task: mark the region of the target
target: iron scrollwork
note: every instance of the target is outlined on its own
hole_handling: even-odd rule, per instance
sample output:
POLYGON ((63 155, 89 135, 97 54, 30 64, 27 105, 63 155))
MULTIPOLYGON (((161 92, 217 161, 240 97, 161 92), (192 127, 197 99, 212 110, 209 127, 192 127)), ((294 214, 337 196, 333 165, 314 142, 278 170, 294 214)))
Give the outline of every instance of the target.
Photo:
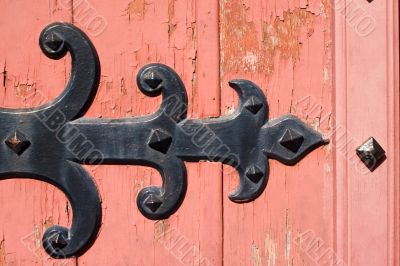
POLYGON ((43 234, 43 247, 53 258, 62 258, 80 255, 92 244, 99 230, 102 212, 99 194, 90 175, 82 168, 81 164, 126 164, 150 166, 160 171, 163 182, 161 187, 146 187, 137 195, 137 205, 142 214, 149 219, 165 219, 177 211, 185 196, 187 184, 187 176, 184 161, 197 161, 202 160, 217 161, 234 166, 240 176, 240 185, 228 197, 238 203, 254 200, 263 192, 268 180, 268 157, 289 165, 295 164, 310 151, 325 143, 321 134, 308 127, 296 117, 289 115, 268 121, 268 106, 263 93, 257 85, 247 80, 233 80, 228 84, 239 94, 239 106, 232 115, 211 119, 187 119, 188 101, 184 84, 174 70, 162 64, 148 64, 138 72, 137 83, 140 90, 148 96, 162 95, 163 99, 159 111, 147 116, 116 119, 91 119, 83 117, 93 100, 99 85, 100 65, 96 51, 86 34, 71 24, 55 23, 45 27, 40 36, 40 46, 45 55, 53 59, 61 59, 68 51, 72 58, 71 77, 62 94, 51 102, 36 108, 24 109, 12 109, 0 108, 1 136, 0 151, 0 179, 20 177, 37 179, 51 184, 63 191, 70 201, 73 211, 72 228, 53 226, 43 234))

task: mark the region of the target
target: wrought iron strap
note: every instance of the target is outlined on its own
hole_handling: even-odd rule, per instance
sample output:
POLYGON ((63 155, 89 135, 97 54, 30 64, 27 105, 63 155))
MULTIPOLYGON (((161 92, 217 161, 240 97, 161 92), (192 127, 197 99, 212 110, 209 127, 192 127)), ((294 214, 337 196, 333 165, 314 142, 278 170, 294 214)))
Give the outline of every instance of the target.
POLYGON ((146 187, 137 195, 137 205, 142 214, 149 219, 166 219, 178 209, 186 194, 187 176, 184 161, 195 161, 204 160, 221 162, 233 166, 240 174, 240 185, 228 197, 238 203, 254 200, 263 192, 268 180, 268 157, 290 165, 296 163, 310 151, 326 142, 321 135, 290 114, 268 122, 268 107, 264 95, 258 86, 247 80, 232 80, 229 84, 239 95, 238 109, 231 115, 213 119, 187 119, 188 101, 184 84, 174 70, 162 64, 148 64, 138 72, 137 81, 139 89, 148 96, 162 95, 163 99, 158 111, 148 116, 113 119, 91 119, 82 117, 91 104, 99 84, 100 66, 96 51, 86 35, 72 24, 54 23, 45 28, 40 37, 40 47, 47 56, 54 59, 60 59, 69 51, 72 58, 72 71, 71 78, 63 93, 50 103, 36 108, 26 109, 0 109, 1 137, 3 141, 0 145, 0 175, 2 179, 17 177, 38 179, 56 186, 66 194, 74 211, 71 229, 58 226, 50 227, 43 236, 43 246, 52 257, 61 258, 79 255, 85 251, 95 239, 101 222, 101 207, 99 195, 93 180, 80 164, 126 164, 150 166, 158 170, 163 178, 162 187, 146 187))

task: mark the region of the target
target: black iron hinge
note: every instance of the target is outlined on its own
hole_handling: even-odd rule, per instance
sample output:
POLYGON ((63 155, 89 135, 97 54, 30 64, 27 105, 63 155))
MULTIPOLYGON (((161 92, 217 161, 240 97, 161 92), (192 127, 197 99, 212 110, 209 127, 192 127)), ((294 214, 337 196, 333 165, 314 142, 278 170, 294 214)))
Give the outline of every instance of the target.
POLYGON ((184 198, 187 185, 187 179, 184 161, 195 161, 204 160, 221 162, 233 166, 240 175, 240 183, 237 189, 228 196, 231 200, 239 203, 254 200, 263 192, 268 180, 268 158, 272 158, 289 165, 294 164, 312 150, 325 143, 321 135, 308 127, 294 116, 288 115, 268 121, 268 107, 265 97, 258 86, 247 80, 233 80, 228 84, 239 94, 239 104, 236 111, 231 115, 213 119, 187 119, 188 101, 184 84, 176 73, 169 67, 159 64, 146 65, 138 72, 137 85, 143 93, 150 96, 162 95, 163 99, 159 110, 149 116, 114 119, 95 119, 81 118, 91 104, 99 84, 100 66, 96 50, 86 35, 72 24, 56 23, 45 28, 40 37, 40 47, 47 56, 53 59, 60 59, 69 51, 72 58, 71 78, 63 93, 50 103, 36 108, 26 109, 0 109, 0 138, 0 175, 2 179, 17 177, 24 178, 34 178, 54 185, 63 191, 70 201, 73 211, 73 221, 70 229, 54 225, 46 231, 43 237, 44 248, 52 257, 63 258, 82 254, 94 240, 100 227, 102 210, 99 195, 92 177, 82 168, 80 164, 129 164, 149 166, 159 170, 163 180, 162 187, 148 187, 141 190, 137 197, 137 205, 142 214, 149 219, 166 219, 178 209, 184 198))

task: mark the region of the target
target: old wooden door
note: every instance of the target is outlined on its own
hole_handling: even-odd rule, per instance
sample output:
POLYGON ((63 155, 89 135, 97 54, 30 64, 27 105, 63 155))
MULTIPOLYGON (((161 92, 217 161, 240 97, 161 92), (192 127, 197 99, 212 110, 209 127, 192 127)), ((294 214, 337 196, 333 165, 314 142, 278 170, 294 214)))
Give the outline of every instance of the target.
POLYGON ((164 63, 175 69, 182 78, 189 94, 189 116, 195 118, 217 117, 232 113, 237 106, 237 96, 226 83, 233 78, 246 78, 260 85, 268 100, 271 119, 290 112, 330 139, 330 144, 314 151, 293 167, 270 160, 269 182, 263 194, 252 203, 235 204, 226 197, 238 183, 238 175, 231 167, 212 162, 186 163, 188 171, 188 190, 181 208, 168 219, 156 222, 144 218, 137 209, 135 201, 139 189, 152 184, 157 185, 161 182, 158 172, 150 168, 130 165, 85 167, 95 180, 101 195, 103 212, 101 231, 93 246, 83 255, 76 259, 60 260, 50 259, 42 249, 41 238, 45 229, 54 224, 69 226, 73 215, 68 200, 59 190, 47 184, 27 179, 9 179, 0 181, 0 265, 304 265, 399 265, 399 170, 398 1, 356 0, 126 0, 58 0, 38 1, 0 0, 0 107, 16 108, 36 106, 55 98, 69 79, 70 67, 69 55, 57 62, 42 55, 38 45, 39 34, 47 24, 57 21, 70 22, 84 30, 95 45, 101 61, 101 79, 98 93, 86 117, 116 118, 149 114, 158 108, 160 98, 145 97, 137 88, 135 78, 139 68, 150 62, 164 63), (356 156, 355 149, 371 136, 375 137, 385 150, 387 158, 374 172, 369 171, 356 156))

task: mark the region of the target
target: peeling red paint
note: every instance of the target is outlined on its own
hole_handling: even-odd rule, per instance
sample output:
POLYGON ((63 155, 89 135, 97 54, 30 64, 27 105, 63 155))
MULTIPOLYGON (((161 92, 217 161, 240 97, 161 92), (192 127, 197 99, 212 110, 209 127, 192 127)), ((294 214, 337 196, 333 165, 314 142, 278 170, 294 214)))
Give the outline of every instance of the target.
POLYGON ((158 238, 163 237, 170 227, 170 225, 167 219, 165 220, 157 221, 154 225, 154 238, 156 239, 160 239, 158 238))
POLYGON ((4 266, 7 265, 6 258, 5 241, 4 236, 0 243, 0 266, 4 266))
POLYGON ((169 37, 171 36, 176 29, 177 26, 175 22, 174 23, 175 9, 175 0, 169 0, 168 3, 168 33, 169 37))
POLYGON ((252 243, 251 248, 252 264, 254 266, 260 266, 262 265, 262 261, 259 248, 254 244, 256 243, 252 243))
POLYGON ((49 216, 51 217, 46 218, 46 219, 43 223, 43 232, 47 230, 49 228, 54 225, 53 217, 49 216))
POLYGON ((130 21, 132 17, 143 18, 145 14, 145 0, 132 0, 128 5, 126 12, 129 18, 129 22, 130 21))
POLYGON ((35 95, 36 87, 36 83, 17 83, 19 84, 15 85, 15 94, 20 97, 24 98, 31 97, 35 95))
MULTIPOLYGON (((329 114, 332 109, 332 63, 331 8, 328 0, 276 1, 224 0, 220 3, 220 37, 222 98, 222 106, 227 114, 233 112, 238 100, 235 92, 223 86, 226 82, 234 78, 243 78, 251 80, 261 87, 267 98, 271 112, 270 117, 275 117, 288 113, 295 113, 300 104, 299 101, 306 96, 314 98, 323 106, 324 113, 329 114)), ((311 227, 328 242, 332 240, 331 232, 334 225, 329 223, 332 211, 332 204, 328 184, 333 176, 325 171, 325 165, 332 165, 332 157, 323 150, 319 150, 295 167, 286 167, 271 161, 271 178, 265 192, 258 201, 240 208, 233 206, 226 199, 224 208, 224 264, 232 265, 239 261, 246 265, 311 265, 312 261, 295 246, 293 241, 295 233, 311 227), (311 194, 324 200, 309 202, 308 197, 311 194), (297 178, 302 174, 307 180, 307 187, 297 178), (311 214, 316 212, 321 213, 318 218, 311 214), (241 232, 239 238, 231 232, 241 232), (305 204, 308 209, 298 208, 305 204)), ((224 175, 225 192, 232 191, 238 181, 237 173, 224 175)), ((319 111, 312 113, 305 113, 309 119, 303 119, 311 125, 315 121, 323 121, 319 111)))
MULTIPOLYGON (((275 59, 277 55, 284 60, 291 60, 294 64, 300 59, 300 51, 303 40, 303 34, 309 39, 314 33, 313 25, 316 18, 321 14, 316 14, 304 8, 295 8, 292 10, 283 11, 283 18, 277 17, 271 19, 272 22, 263 22, 260 31, 263 39, 259 40, 256 33, 258 29, 253 21, 247 18, 243 0, 234 0, 222 2, 221 25, 221 58, 222 68, 225 72, 236 71, 243 69, 248 72, 262 72, 268 76, 274 72, 275 66, 275 59)), ((329 8, 324 5, 324 9, 329 8)))

